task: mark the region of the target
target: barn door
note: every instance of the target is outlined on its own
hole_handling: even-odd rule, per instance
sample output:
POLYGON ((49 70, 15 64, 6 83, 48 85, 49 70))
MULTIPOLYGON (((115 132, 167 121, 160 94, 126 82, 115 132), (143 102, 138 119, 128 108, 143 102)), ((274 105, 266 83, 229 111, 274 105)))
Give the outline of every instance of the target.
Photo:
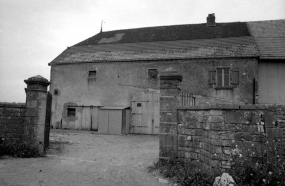
POLYGON ((131 125, 131 133, 138 134, 158 134, 159 132, 159 104, 160 94, 155 92, 150 92, 146 93, 139 93, 134 95, 132 100, 131 125))
POLYGON ((76 117, 78 117, 75 124, 75 129, 84 130, 92 130, 97 131, 98 129, 98 107, 90 106, 82 106, 84 107, 79 107, 77 108, 78 112, 76 113, 76 117))
POLYGON ((91 124, 91 112, 90 107, 83 107, 82 109, 81 128, 83 130, 90 130, 91 124))
POLYGON ((98 131, 98 107, 90 107, 91 117, 91 130, 96 131, 98 131))

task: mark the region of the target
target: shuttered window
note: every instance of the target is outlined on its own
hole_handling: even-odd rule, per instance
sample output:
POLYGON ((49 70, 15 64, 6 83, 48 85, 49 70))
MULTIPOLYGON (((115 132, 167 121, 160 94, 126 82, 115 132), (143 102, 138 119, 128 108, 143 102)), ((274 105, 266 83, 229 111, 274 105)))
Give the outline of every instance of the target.
POLYGON ((210 70, 209 73, 209 83, 210 87, 217 88, 232 88, 236 87, 239 83, 239 71, 235 69, 230 69, 230 67, 221 67, 214 70, 210 70))
POLYGON ((209 73, 209 85, 212 86, 216 84, 216 70, 210 70, 209 73))
POLYGON ((231 69, 231 83, 234 87, 235 86, 239 84, 239 71, 237 69, 233 69, 232 71, 231 69))
POLYGON ((230 69, 228 68, 218 68, 217 71, 217 86, 220 87, 229 87, 230 85, 230 69))

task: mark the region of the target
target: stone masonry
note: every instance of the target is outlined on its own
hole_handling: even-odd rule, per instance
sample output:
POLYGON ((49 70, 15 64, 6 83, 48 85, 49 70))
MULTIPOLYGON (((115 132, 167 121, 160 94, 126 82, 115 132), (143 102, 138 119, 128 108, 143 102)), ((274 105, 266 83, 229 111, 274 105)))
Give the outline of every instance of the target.
POLYGON ((213 168, 228 169, 231 165, 230 160, 233 154, 233 149, 237 149, 241 152, 243 156, 258 156, 265 152, 267 153, 268 158, 273 159, 277 156, 284 156, 285 154, 284 148, 285 138, 285 105, 279 105, 271 106, 257 105, 210 105, 206 106, 197 106, 185 108, 180 106, 177 110, 178 114, 178 158, 185 160, 197 160, 213 168))
POLYGON ((25 117, 24 117, 26 109, 25 104, 23 103, 0 103, 0 138, 2 142, 6 139, 13 143, 22 142, 24 138, 24 123, 25 117))
POLYGON ((44 78, 40 76, 35 76, 25 80, 27 87, 25 90, 26 92, 26 104, 0 104, 0 135, 1 143, 5 142, 11 144, 27 143, 32 147, 38 149, 40 153, 44 153, 45 148, 47 148, 48 144, 49 137, 50 119, 50 111, 51 95, 47 92, 47 88, 50 83, 44 78))

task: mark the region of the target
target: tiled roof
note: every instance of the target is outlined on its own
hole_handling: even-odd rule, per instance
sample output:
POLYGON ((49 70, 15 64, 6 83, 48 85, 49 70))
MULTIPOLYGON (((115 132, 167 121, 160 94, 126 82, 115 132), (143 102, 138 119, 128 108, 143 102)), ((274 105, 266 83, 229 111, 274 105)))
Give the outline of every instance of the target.
POLYGON ((285 59, 285 38, 257 38, 256 41, 259 51, 261 60, 262 59, 285 59))
POLYGON ((194 48, 172 49, 143 50, 135 51, 120 51, 106 52, 84 53, 81 52, 77 53, 73 53, 71 52, 66 54, 56 61, 52 62, 51 65, 56 64, 84 63, 93 62, 105 62, 134 61, 156 60, 173 59, 186 59, 209 58, 214 58, 237 57, 254 57, 259 56, 255 44, 249 44, 247 45, 239 45, 217 46, 200 47, 194 48))
POLYGON ((224 38, 233 37, 250 36, 246 23, 242 22, 234 22, 232 23, 218 23, 213 27, 207 27, 206 23, 202 24, 175 25, 171 26, 167 26, 151 27, 131 29, 119 30, 112 31, 102 32, 79 43, 74 46, 90 45, 94 45, 116 43, 129 43, 148 42, 167 41, 188 40, 207 39, 224 38))
POLYGON ((78 52, 91 52, 98 51, 96 52, 118 51, 143 50, 161 49, 178 48, 192 48, 210 46, 217 46, 236 45, 255 44, 255 40, 252 37, 248 36, 245 36, 241 37, 222 38, 214 39, 205 39, 189 40, 167 41, 150 42, 130 43, 112 44, 96 45, 78 46, 70 47, 70 50, 74 50, 78 52))
POLYGON ((105 32, 100 33, 65 50, 48 65, 52 65, 74 63, 116 61, 139 61, 150 60, 183 59, 210 58, 244 57, 258 57, 258 51, 256 47, 255 40, 251 37, 248 29, 246 23, 240 22, 236 22, 234 23, 217 23, 215 27, 207 27, 205 24, 179 25, 130 29, 105 32))
MULTIPOLYGON (((125 51, 124 54, 129 55, 127 51, 145 51, 145 50, 149 51, 153 50, 160 51, 172 49, 185 49, 202 47, 206 48, 217 47, 215 48, 227 47, 231 48, 233 46, 240 47, 248 45, 254 45, 255 43, 254 38, 247 36, 243 37, 231 38, 208 39, 194 40, 166 41, 162 42, 151 42, 133 43, 111 44, 100 45, 78 46, 70 47, 63 52, 49 64, 60 64, 64 63, 64 64, 68 63, 67 59, 70 59, 70 55, 84 53, 87 55, 87 53, 97 53, 98 51, 97 58, 103 59, 99 55, 105 55, 109 52, 113 52, 125 51)), ((245 51, 247 56, 251 55, 255 57, 257 52, 255 47, 255 50, 245 51)), ((205 58, 209 58, 211 56, 204 56, 205 58)), ((117 59, 120 60, 124 59, 121 57, 117 59)), ((228 57, 228 55, 224 55, 224 57, 228 57)), ((233 57, 237 57, 241 55, 236 56, 230 56, 233 57)), ((115 60, 114 56, 111 60, 115 60)), ((201 54, 198 55, 202 58, 201 54)), ((164 55, 165 60, 166 55, 164 55)), ((122 55, 122 52, 119 54, 122 55)))
POLYGON ((285 59, 285 19, 281 19, 283 20, 260 21, 253 22, 249 22, 247 23, 252 36, 255 38, 260 54, 260 58, 263 59, 285 59))

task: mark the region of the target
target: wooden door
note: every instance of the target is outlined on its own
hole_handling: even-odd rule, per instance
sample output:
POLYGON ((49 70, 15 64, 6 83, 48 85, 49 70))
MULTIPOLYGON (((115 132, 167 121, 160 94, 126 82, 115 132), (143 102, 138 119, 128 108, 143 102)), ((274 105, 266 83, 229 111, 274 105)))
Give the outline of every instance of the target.
POLYGON ((131 125, 131 133, 138 134, 158 134, 159 132, 159 104, 160 94, 155 92, 150 92, 146 93, 139 93, 134 95, 132 100, 131 125))
POLYGON ((83 130, 90 130, 91 126, 91 112, 90 107, 83 107, 82 109, 81 128, 83 130))
POLYGON ((84 130, 93 130, 97 131, 98 129, 98 107, 86 106, 84 107, 77 107, 77 110, 76 115, 77 119, 75 122, 75 128, 73 129, 84 130))
POLYGON ((98 113, 98 133, 104 134, 108 134, 108 127, 109 123, 108 110, 99 110, 98 113))
POLYGON ((92 107, 90 108, 91 116, 91 130, 96 131, 98 131, 98 107, 92 107))
POLYGON ((108 121, 109 119, 108 128, 108 134, 121 134, 122 128, 122 110, 109 110, 108 113, 108 121))

